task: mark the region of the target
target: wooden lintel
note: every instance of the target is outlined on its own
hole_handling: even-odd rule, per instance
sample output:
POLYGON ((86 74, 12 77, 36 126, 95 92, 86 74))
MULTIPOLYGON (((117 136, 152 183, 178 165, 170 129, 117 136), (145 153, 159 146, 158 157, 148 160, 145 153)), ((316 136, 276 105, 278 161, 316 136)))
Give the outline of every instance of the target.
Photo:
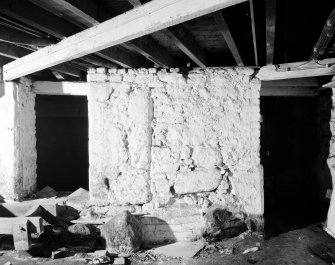
POLYGON ((261 85, 260 96, 276 96, 295 97, 307 97, 316 96, 320 94, 320 90, 314 88, 302 87, 273 87, 269 88, 263 87, 261 85))
POLYGON ((278 0, 265 0, 266 23, 266 62, 268 65, 273 64, 274 60, 275 31, 276 27, 276 1, 278 0))
POLYGON ((335 58, 329 58, 331 59, 326 59, 315 62, 314 61, 308 62, 309 61, 291 63, 275 65, 270 65, 262 67, 257 75, 258 78, 264 81, 285 79, 300 78, 317 76, 330 75, 335 75, 335 58))
POLYGON ((229 28, 223 15, 221 11, 220 11, 213 13, 213 16, 216 22, 216 23, 219 27, 219 29, 225 40, 236 62, 238 66, 244 66, 241 56, 239 52, 236 44, 233 38, 229 28))
POLYGON ((152 1, 93 27, 67 38, 52 46, 44 48, 17 60, 4 66, 3 71, 5 80, 9 81, 22 76, 51 67, 55 65, 81 57, 137 38, 163 29, 206 14, 214 12, 220 9, 240 3, 246 0, 200 0, 196 1, 190 0, 166 0, 164 1, 152 1))
POLYGON ((176 26, 178 27, 172 27, 163 30, 164 34, 166 34, 175 45, 182 51, 195 63, 201 68, 205 68, 207 63, 205 54, 203 50, 191 34, 180 26, 176 26))
POLYGON ((83 96, 87 96, 88 89, 89 83, 83 82, 65 82, 67 81, 59 82, 39 81, 35 81, 33 84, 33 90, 32 90, 35 94, 46 95, 62 95, 83 96))

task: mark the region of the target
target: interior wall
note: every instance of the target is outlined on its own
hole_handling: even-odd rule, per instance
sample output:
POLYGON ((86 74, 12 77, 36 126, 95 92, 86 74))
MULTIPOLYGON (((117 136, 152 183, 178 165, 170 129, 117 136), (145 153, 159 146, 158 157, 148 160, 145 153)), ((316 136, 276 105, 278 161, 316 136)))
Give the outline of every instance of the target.
POLYGON ((35 135, 35 112, 34 108, 35 102, 35 94, 31 92, 31 88, 32 84, 30 79, 22 78, 17 82, 6 82, 0 83, 0 147, 0 195, 8 199, 19 199, 29 195, 36 190, 36 153, 35 144, 36 140, 35 135))
MULTIPOLYGON (((202 214, 212 203, 236 213, 263 215, 263 193, 262 170, 259 157, 260 116, 259 109, 259 96, 260 82, 252 77, 254 70, 247 68, 208 68, 181 73, 174 69, 170 72, 163 70, 156 73, 156 69, 122 70, 111 69, 108 73, 101 69, 89 73, 90 86, 88 98, 89 102, 90 168, 90 193, 92 202, 96 205, 135 205, 135 211, 156 212, 164 220, 162 212, 174 208, 172 215, 165 214, 165 220, 169 219, 170 229, 175 230, 174 236, 181 240, 193 235, 202 224, 202 214), (188 205, 187 216, 178 217, 181 205, 188 205), (171 220, 171 216, 176 216, 177 220, 171 220)), ((151 235, 154 231, 148 231, 147 236, 159 240, 165 233, 151 235)))
POLYGON ((37 183, 39 190, 48 185, 58 191, 73 191, 81 187, 88 190, 88 121, 87 98, 82 96, 54 96, 36 95, 36 110, 37 150, 37 183))

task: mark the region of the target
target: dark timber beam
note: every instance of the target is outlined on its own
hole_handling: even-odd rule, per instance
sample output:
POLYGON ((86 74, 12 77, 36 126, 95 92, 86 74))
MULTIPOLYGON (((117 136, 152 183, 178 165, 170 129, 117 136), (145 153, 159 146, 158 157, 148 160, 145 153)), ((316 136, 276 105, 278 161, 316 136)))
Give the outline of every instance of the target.
POLYGON ((249 0, 250 17, 251 21, 252 34, 253 40, 254 55, 255 63, 256 67, 259 63, 258 58, 257 44, 257 41, 255 21, 254 3, 254 0, 249 0))
POLYGON ((182 51, 195 63, 200 67, 203 68, 207 67, 206 66, 206 57, 204 52, 192 35, 187 31, 185 30, 180 26, 176 27, 172 27, 163 30, 164 34, 169 37, 172 42, 182 51))
POLYGON ((319 39, 316 45, 314 46, 312 54, 310 58, 310 60, 317 60, 321 58, 324 54, 326 51, 328 47, 334 38, 335 30, 335 8, 334 8, 328 18, 325 24, 319 39))
POLYGON ((44 47, 53 44, 51 40, 34 36, 31 35, 20 31, 15 29, 9 28, 5 26, 0 25, 0 41, 4 41, 6 42, 24 45, 35 47, 44 47))
POLYGON ((269 65, 273 64, 274 60, 274 50, 275 38, 276 18, 276 1, 278 0, 265 0, 266 23, 266 64, 269 65))
POLYGON ((162 47, 155 41, 151 38, 147 36, 144 36, 144 37, 128 42, 121 44, 122 46, 128 48, 126 49, 132 50, 142 55, 155 64, 161 67, 166 68, 175 67, 177 64, 173 57, 162 47))
POLYGON ((220 11, 213 13, 213 16, 216 22, 219 27, 219 29, 225 40, 236 62, 238 66, 244 66, 242 59, 235 42, 232 36, 229 28, 223 15, 221 11, 220 11))

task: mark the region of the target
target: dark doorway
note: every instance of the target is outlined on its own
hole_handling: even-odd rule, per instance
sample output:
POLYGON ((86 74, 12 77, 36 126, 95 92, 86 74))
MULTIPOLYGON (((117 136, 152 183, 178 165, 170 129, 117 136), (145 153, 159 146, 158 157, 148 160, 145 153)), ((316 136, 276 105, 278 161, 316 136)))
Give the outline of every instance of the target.
POLYGON ((265 231, 268 236, 276 235, 290 230, 304 227, 312 223, 325 220, 325 216, 321 216, 318 207, 319 194, 315 168, 318 154, 317 97, 261 97, 261 104, 262 123, 261 130, 261 162, 264 168, 265 222, 265 231))
POLYGON ((58 191, 73 191, 81 187, 88 190, 88 169, 89 165, 88 158, 88 109, 87 98, 82 96, 52 96, 36 95, 36 111, 37 165, 37 185, 39 190, 47 185, 58 191))

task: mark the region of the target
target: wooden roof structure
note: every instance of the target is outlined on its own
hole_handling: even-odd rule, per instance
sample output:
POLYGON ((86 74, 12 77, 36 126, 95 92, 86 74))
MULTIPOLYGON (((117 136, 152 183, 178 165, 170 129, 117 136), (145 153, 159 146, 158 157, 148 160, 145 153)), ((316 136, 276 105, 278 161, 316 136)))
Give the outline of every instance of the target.
POLYGON ((260 77, 265 80, 270 80, 329 75, 335 75, 335 49, 334 43, 335 19, 335 5, 333 0, 189 0, 0 0, 0 63, 3 67, 4 80, 12 80, 25 75, 31 75, 38 80, 85 80, 86 70, 91 67, 130 68, 152 67, 171 68, 230 66, 248 66, 260 68, 260 77))

